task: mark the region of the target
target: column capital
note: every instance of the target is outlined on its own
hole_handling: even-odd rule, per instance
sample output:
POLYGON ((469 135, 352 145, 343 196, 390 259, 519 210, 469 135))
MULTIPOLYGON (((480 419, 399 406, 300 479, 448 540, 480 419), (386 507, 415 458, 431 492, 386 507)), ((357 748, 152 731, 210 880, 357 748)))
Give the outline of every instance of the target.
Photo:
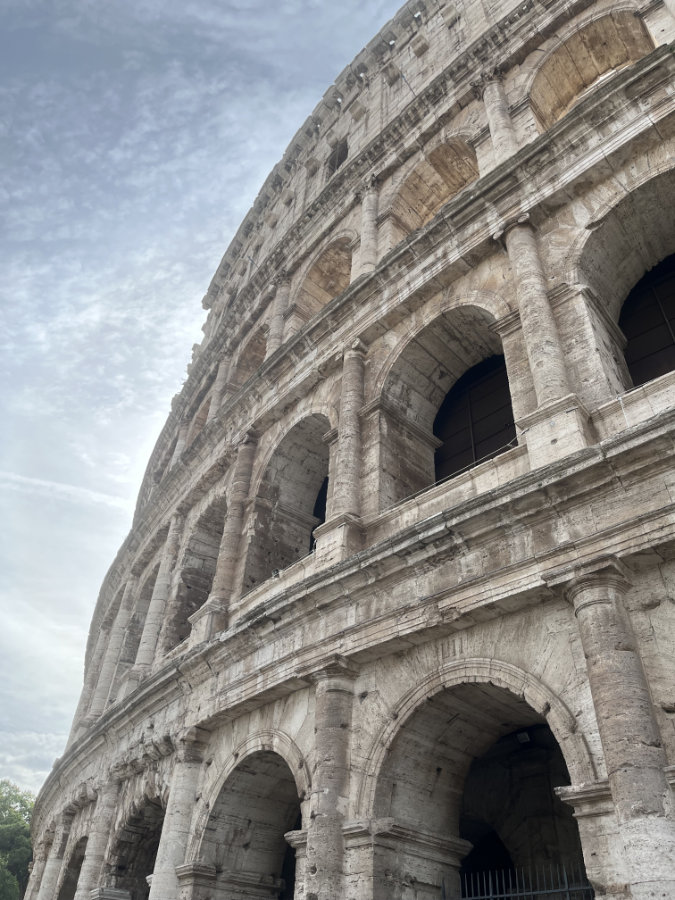
POLYGON ((351 681, 355 680, 361 668, 348 658, 341 655, 335 654, 317 665, 317 666, 303 675, 315 684, 323 683, 333 679, 341 679, 347 681, 351 681))
POLYGON ((181 762, 202 762, 204 752, 208 744, 210 733, 206 730, 197 726, 193 726, 185 730, 178 739, 177 746, 177 759, 181 762))
POLYGON ((487 68, 482 71, 475 80, 471 81, 471 87, 477 99, 482 99, 486 88, 491 84, 497 83, 502 84, 504 72, 500 66, 495 67, 487 68))
POLYGON ((545 577, 546 584, 552 588, 561 588, 565 597, 574 607, 576 612, 589 602, 608 602, 609 598, 595 598, 584 603, 580 596, 590 589, 605 589, 610 588, 615 592, 620 595, 626 592, 630 586, 632 580, 630 571, 618 557, 607 555, 582 563, 574 564, 554 571, 545 577))
POLYGON ((362 358, 366 356, 368 351, 367 345, 359 338, 345 346, 343 353, 343 358, 345 358, 356 356, 362 358))

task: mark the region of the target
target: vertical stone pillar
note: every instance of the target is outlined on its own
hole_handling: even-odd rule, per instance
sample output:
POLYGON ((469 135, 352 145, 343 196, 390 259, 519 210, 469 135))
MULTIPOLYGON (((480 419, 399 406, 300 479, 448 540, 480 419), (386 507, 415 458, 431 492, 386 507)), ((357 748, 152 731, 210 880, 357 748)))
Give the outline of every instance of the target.
POLYGON ((74 815, 72 812, 63 812, 56 823, 54 838, 43 871, 37 896, 37 900, 55 900, 57 894, 56 890, 61 872, 64 855, 74 815))
POLYGON ((113 680, 120 652, 135 600, 137 581, 136 576, 130 575, 125 586, 119 609, 113 625, 105 651, 103 661, 91 702, 88 719, 95 720, 103 713, 113 680))
POLYGON ((675 896, 675 825, 673 821, 669 789, 664 769, 666 760, 638 647, 623 600, 628 584, 622 566, 615 560, 605 559, 576 572, 567 594, 573 604, 587 665, 588 677, 623 847, 632 897, 636 900, 675 896))
POLYGON ((29 880, 23 900, 35 900, 37 897, 51 845, 47 845, 45 841, 42 841, 35 846, 33 853, 33 859, 30 865, 30 875, 29 880))
POLYGON ((360 506, 361 431, 359 413, 364 403, 364 375, 366 347, 358 340, 344 351, 338 434, 337 469, 333 493, 333 509, 330 514, 360 516, 360 506))
POLYGON ((273 302, 266 347, 266 358, 272 356, 281 345, 283 341, 284 322, 284 318, 288 308, 288 303, 290 292, 290 278, 283 272, 276 287, 276 289, 273 302))
POLYGON ((230 602, 240 550, 246 505, 248 499, 253 463, 257 446, 257 437, 250 432, 238 447, 223 533, 221 540, 211 592, 204 605, 189 618, 192 625, 191 642, 198 643, 208 639, 226 626, 230 602))
POLYGON ((149 900, 178 900, 179 892, 179 884, 175 868, 184 864, 190 833, 192 817, 196 801, 196 794, 203 756, 203 752, 208 742, 208 732, 198 728, 191 728, 180 738, 172 776, 167 807, 150 888, 149 900))
POLYGON ((154 661, 155 653, 164 615, 165 606, 169 596, 174 566, 182 533, 184 520, 182 514, 176 513, 172 517, 151 599, 143 628, 135 663, 128 682, 127 693, 134 688, 151 667, 154 661))
POLYGON ((111 781, 103 786, 99 791, 84 856, 79 876, 74 900, 90 900, 91 892, 98 887, 105 859, 105 852, 113 825, 116 807, 119 785, 117 781, 111 781))
POLYGON ((176 444, 169 464, 169 468, 172 468, 179 460, 185 450, 189 428, 189 423, 185 422, 179 426, 176 444))
POLYGON ((497 70, 485 76, 481 84, 483 102, 485 107, 491 139, 494 148, 495 164, 500 163, 518 151, 518 144, 501 76, 497 70))
POLYGON ((555 321, 548 299, 545 280, 534 231, 526 220, 512 226, 506 231, 505 238, 509 259, 515 275, 517 295, 522 329, 529 363, 533 379, 538 406, 561 398, 570 392, 563 354, 555 321))
POLYGON ((362 193, 361 206, 361 228, 359 258, 359 275, 371 272, 376 268, 378 260, 378 227, 377 223, 379 196, 377 179, 374 175, 367 182, 362 193))
POLYGON ((224 391, 228 382, 230 370, 230 359, 222 360, 219 364, 218 369, 212 389, 211 400, 207 417, 207 423, 211 421, 216 415, 222 403, 224 391))
POLYGON ((72 742, 85 732, 97 717, 91 714, 91 707, 96 687, 100 678, 100 669, 97 669, 97 663, 102 657, 108 644, 109 633, 110 629, 105 627, 101 627, 98 634, 94 650, 90 658, 89 665, 85 672, 83 687, 67 742, 67 749, 71 746, 72 742))
POLYGON ((307 835, 305 897, 309 900, 343 900, 343 870, 344 850, 343 823, 348 812, 350 772, 350 752, 353 694, 356 671, 347 660, 337 658, 313 676, 315 684, 315 768, 313 774, 312 807, 307 835))

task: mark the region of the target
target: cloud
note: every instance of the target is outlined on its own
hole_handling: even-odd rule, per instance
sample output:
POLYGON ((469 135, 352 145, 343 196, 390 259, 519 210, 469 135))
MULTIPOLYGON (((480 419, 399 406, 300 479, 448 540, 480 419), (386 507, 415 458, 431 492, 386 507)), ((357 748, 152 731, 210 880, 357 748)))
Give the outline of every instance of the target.
POLYGON ((121 509, 128 509, 128 504, 124 499, 73 485, 26 477, 12 473, 0 471, 0 490, 18 491, 50 496, 76 503, 90 503, 101 504, 121 509))

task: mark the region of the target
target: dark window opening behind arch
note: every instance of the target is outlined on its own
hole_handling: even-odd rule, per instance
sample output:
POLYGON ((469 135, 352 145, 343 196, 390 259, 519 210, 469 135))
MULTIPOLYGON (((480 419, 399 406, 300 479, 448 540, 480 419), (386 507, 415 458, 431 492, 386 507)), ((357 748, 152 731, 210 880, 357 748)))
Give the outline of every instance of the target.
POLYGON ((629 294, 622 309, 619 324, 627 340, 625 358, 634 386, 638 386, 675 369, 675 253, 656 266, 642 278, 629 294))
POLYGON ((334 148, 328 158, 327 163, 327 171, 328 177, 332 176, 341 166, 346 161, 348 154, 348 145, 347 140, 342 139, 334 148))
POLYGON ((313 532, 322 524, 326 521, 328 486, 328 475, 324 479, 317 495, 313 509, 313 516, 319 520, 312 532, 310 540, 310 553, 314 550, 316 543, 316 539, 313 532))
POLYGON ((508 449, 516 437, 507 373, 503 355, 495 355, 477 364, 460 377, 443 400, 434 422, 433 433, 443 444, 435 451, 435 478, 439 481, 475 464, 480 461, 494 456, 508 449))

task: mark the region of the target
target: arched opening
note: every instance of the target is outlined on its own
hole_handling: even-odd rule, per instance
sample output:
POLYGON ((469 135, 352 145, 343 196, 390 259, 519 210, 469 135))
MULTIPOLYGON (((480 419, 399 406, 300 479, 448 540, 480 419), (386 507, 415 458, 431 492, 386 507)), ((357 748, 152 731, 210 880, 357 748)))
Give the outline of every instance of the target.
POLYGON ((126 677, 135 662, 152 594, 159 570, 158 563, 142 583, 131 615, 124 636, 118 659, 114 677, 108 696, 108 703, 111 704, 122 698, 126 677))
POLYGON ((258 751, 242 760, 225 782, 211 811, 200 851, 200 861, 216 868, 214 891, 217 896, 241 896, 236 890, 243 884, 258 885, 262 895, 287 900, 293 900, 295 885, 295 852, 283 837, 287 832, 299 829, 301 824, 300 798, 292 772, 283 758, 273 751, 258 751))
POLYGON ((570 783, 561 751, 545 719, 517 695, 491 684, 462 684, 429 697, 405 722, 390 746, 380 773, 375 796, 375 815, 392 821, 389 840, 376 850, 374 869, 380 897, 392 884, 403 885, 400 900, 416 897, 415 889, 429 892, 422 896, 508 898, 508 872, 513 886, 517 869, 520 884, 539 874, 539 884, 543 892, 543 871, 547 870, 546 896, 558 900, 568 898, 563 889, 576 881, 579 893, 570 893, 577 900, 593 896, 585 876, 578 829, 572 813, 558 798, 554 788, 570 783), (551 872, 562 873, 558 885, 551 872))
POLYGON ((270 459, 261 482, 256 501, 254 533, 249 537, 243 584, 244 594, 275 573, 307 555, 313 547, 313 531, 325 521, 328 490, 329 452, 323 436, 331 429, 328 419, 321 415, 312 415, 295 425, 282 440, 270 459))
POLYGON ((475 153, 466 142, 456 139, 435 148, 425 155, 399 187, 391 207, 392 226, 395 232, 393 243, 429 222, 446 202, 461 191, 464 187, 478 178, 478 166, 475 153))
POLYGON ((619 323, 627 341, 624 353, 629 372, 635 387, 675 369, 675 253, 647 273, 631 291, 623 306, 619 323))
POLYGON ((149 879, 153 873, 163 825, 165 811, 159 799, 146 799, 144 806, 136 813, 131 816, 117 834, 111 855, 106 878, 107 886, 129 894, 129 900, 147 900, 150 890, 149 879))
POLYGON ((79 839, 74 848, 67 865, 58 895, 58 900, 72 900, 74 899, 87 845, 87 838, 86 836, 79 839))
POLYGON ((434 421, 433 434, 442 442, 435 452, 435 479, 439 481, 507 450, 515 443, 516 434, 505 361, 503 355, 495 355, 474 366, 457 380, 444 399, 434 421))
POLYGON ((619 10, 592 21, 570 36, 567 40, 548 56, 535 76, 530 93, 531 106, 543 132, 557 121, 594 85, 604 76, 633 63, 652 51, 654 45, 642 21, 632 11, 619 10))
POLYGON ((194 416, 189 429, 186 440, 186 447, 190 447, 201 431, 206 423, 208 416, 210 406, 211 398, 207 397, 201 404, 194 416))
POLYGON ((329 179, 342 165, 347 160, 348 154, 348 143, 345 138, 337 143, 329 155, 326 166, 327 166, 327 175, 329 179))
POLYGON ((461 306, 444 313, 415 335, 406 345, 392 366, 383 387, 382 422, 380 429, 381 503, 384 509, 445 477, 509 448, 515 437, 509 388, 500 339, 490 327, 492 316, 477 307, 461 306))
POLYGON ((329 302, 344 291, 350 285, 352 258, 351 244, 349 238, 340 238, 332 243, 320 254, 307 273, 297 296, 298 313, 307 320, 317 313, 329 302))
POLYGON ((187 639, 190 633, 189 617, 206 602, 212 588, 227 511, 226 499, 222 497, 214 501, 198 518, 189 537, 179 564, 180 573, 173 598, 169 605, 168 614, 164 622, 160 639, 161 652, 166 652, 187 639))
POLYGON ((240 350, 237 360, 230 378, 230 383, 235 389, 240 387, 248 381, 262 365, 265 359, 267 342, 265 331, 259 327, 240 350))
POLYGON ((599 216, 599 224, 586 239, 573 276, 578 283, 588 286, 595 302, 586 304, 585 311, 592 324, 591 336, 581 342, 575 363, 581 380, 597 383, 599 379, 588 361, 600 354, 600 361, 607 385, 599 400, 613 398, 650 377, 650 372, 663 374, 669 358, 667 321, 672 321, 672 305, 668 306, 667 293, 674 288, 669 274, 672 264, 669 260, 675 253, 675 171, 670 171, 654 177, 625 196, 612 208, 599 216), (605 316, 618 323, 631 345, 628 350, 618 328, 607 327, 605 316), (656 284, 662 311, 654 306, 651 284, 656 284), (638 311, 642 302, 646 304, 644 319, 638 311), (660 353, 656 344, 666 340, 660 353), (629 373, 627 358, 634 371, 629 373), (646 316, 652 316, 653 329, 646 316))

